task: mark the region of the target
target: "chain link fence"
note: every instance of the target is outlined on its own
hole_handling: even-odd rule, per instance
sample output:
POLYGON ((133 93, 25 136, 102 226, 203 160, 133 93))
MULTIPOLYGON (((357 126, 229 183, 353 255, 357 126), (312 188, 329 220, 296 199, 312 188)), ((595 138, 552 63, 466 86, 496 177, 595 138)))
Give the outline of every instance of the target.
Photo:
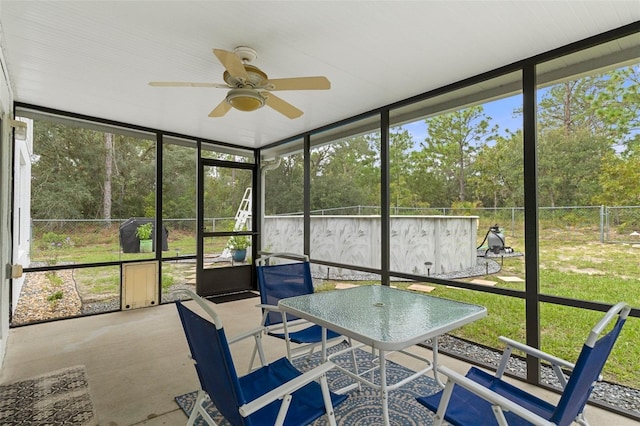
MULTIPOLYGON (((83 263, 115 261, 126 260, 139 257, 138 253, 133 256, 123 252, 120 241, 120 227, 130 218, 105 220, 101 219, 90 220, 84 219, 35 219, 31 220, 30 241, 30 249, 31 267, 48 266, 59 264, 64 262, 83 263)), ((163 226, 168 230, 168 244, 170 249, 167 255, 195 255, 196 241, 196 218, 191 219, 163 219, 163 226), (176 254, 176 247, 181 248, 176 254)), ((233 229, 235 218, 231 217, 223 218, 205 218, 204 223, 206 231, 228 231, 233 229)))
POLYGON ((640 243, 640 206, 621 206, 617 207, 605 207, 604 241, 614 243, 640 243))
MULTIPOLYGON (((566 207, 540 207, 538 211, 539 227, 539 236, 541 240, 559 240, 577 243, 582 242, 623 243, 635 244, 640 242, 640 206, 568 206, 566 207)), ((32 223, 31 236, 31 254, 32 262, 45 262, 52 265, 68 248, 102 246, 102 252, 120 253, 119 228, 128 219, 94 220, 60 219, 33 219, 32 223)), ((486 208, 417 208, 391 207, 391 215, 414 215, 479 216, 478 235, 480 239, 488 228, 498 224, 505 235, 517 241, 524 242, 524 209, 520 207, 486 208)), ((193 239, 195 246, 196 218, 191 219, 164 219, 163 224, 168 228, 170 241, 193 239)), ((312 211, 312 215, 380 215, 380 206, 349 206, 312 211)), ((234 217, 208 218, 204 220, 205 228, 209 231, 225 231, 233 229, 234 217)), ((104 257, 95 261, 106 261, 104 257)))
MULTIPOLYGON (((64 234, 84 233, 91 234, 97 234, 115 229, 119 229, 122 224, 131 218, 125 219, 32 219, 32 235, 41 235, 47 232, 52 232, 64 234)), ((207 230, 223 231, 232 230, 235 221, 235 217, 225 217, 221 218, 204 218, 204 225, 207 230)), ((196 229, 196 218, 184 218, 182 219, 163 219, 163 223, 167 228, 179 231, 192 231, 196 229)), ((144 218, 146 219, 153 220, 152 218, 144 218)))
MULTIPOLYGON (((540 239, 557 240, 576 242, 624 243, 633 244, 640 243, 640 206, 567 206, 563 207, 539 207, 538 214, 540 239)), ((479 217, 478 232, 479 236, 491 226, 498 224, 507 237, 524 240, 524 207, 476 208, 424 208, 390 207, 391 215, 441 215, 452 216, 459 215, 479 217)), ((324 215, 380 215, 380 206, 348 206, 339 208, 325 209, 312 211, 311 214, 324 215)))

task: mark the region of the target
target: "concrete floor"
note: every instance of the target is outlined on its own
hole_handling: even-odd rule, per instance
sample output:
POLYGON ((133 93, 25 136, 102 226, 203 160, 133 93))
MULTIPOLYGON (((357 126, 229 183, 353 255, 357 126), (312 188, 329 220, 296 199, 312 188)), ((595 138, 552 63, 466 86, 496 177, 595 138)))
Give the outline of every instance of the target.
MULTIPOLYGON (((188 349, 175 306, 170 304, 160 306, 16 328, 10 331, 7 354, 0 372, 0 383, 5 383, 80 364, 85 365, 96 412, 101 426, 144 425, 186 425, 187 418, 174 401, 175 396, 197 389, 198 383, 194 368, 188 356, 188 349)), ((227 337, 256 326, 260 320, 259 310, 255 306, 259 299, 253 298, 213 306, 224 321, 227 337)), ((586 412, 591 425, 639 425, 635 421, 589 406, 586 412)), ((237 369, 241 375, 247 367, 252 347, 248 344, 232 347, 237 369)), ((274 339, 272 344, 266 344, 267 357, 272 360, 284 355, 284 345, 274 339)), ((461 372, 467 372, 467 364, 442 356, 441 363, 461 372)), ((529 386, 524 387, 555 403, 558 397, 553 393, 529 386)), ((192 302, 186 305, 198 312, 198 307, 192 302)), ((427 351, 417 347, 417 351, 427 351)))

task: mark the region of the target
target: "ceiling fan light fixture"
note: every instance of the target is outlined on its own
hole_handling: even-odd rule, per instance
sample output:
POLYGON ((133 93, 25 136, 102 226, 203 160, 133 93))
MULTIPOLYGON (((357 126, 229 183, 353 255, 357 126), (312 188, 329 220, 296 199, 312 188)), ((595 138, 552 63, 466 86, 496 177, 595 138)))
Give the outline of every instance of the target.
POLYGON ((228 92, 226 99, 227 103, 238 110, 247 112, 256 110, 265 105, 265 98, 258 92, 252 89, 233 89, 228 92))

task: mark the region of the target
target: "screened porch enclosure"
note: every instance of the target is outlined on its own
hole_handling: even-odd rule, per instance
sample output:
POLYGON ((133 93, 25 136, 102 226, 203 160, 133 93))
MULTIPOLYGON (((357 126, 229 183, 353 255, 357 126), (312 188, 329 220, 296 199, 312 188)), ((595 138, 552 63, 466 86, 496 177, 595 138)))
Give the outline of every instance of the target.
MULTIPOLYGON (((640 111, 637 94, 640 63, 633 49, 618 49, 619 45, 638 47, 638 33, 626 30, 560 53, 544 55, 257 149, 102 120, 26 104, 16 103, 16 115, 28 124, 27 138, 16 141, 16 186, 30 181, 29 188, 15 188, 14 222, 19 243, 15 251, 24 265, 25 276, 12 282, 12 326, 123 310, 123 267, 150 261, 157 266, 153 283, 158 305, 173 301, 179 289, 194 289, 207 296, 256 289, 252 263, 261 252, 287 251, 310 255, 317 292, 355 285, 387 285, 487 306, 489 317, 451 333, 449 337, 494 349, 501 334, 573 360, 588 329, 609 306, 623 300, 634 308, 604 371, 605 380, 630 389, 635 396, 640 380, 640 358, 637 279, 640 275, 639 154, 637 127, 640 111), (118 229, 130 218, 145 218, 168 232, 155 233, 152 252, 124 250, 118 229), (245 237, 246 258, 235 261, 233 239, 245 237), (463 222, 465 227, 427 226, 427 219, 463 222), (498 234, 501 242, 495 252, 487 239, 498 234), (559 110, 571 112, 571 120, 557 116, 559 110), (242 276, 242 284, 226 285, 242 276)), ((638 420, 640 409, 633 397, 614 406, 606 401, 597 402, 638 420)), ((528 357, 522 370, 529 382, 542 382, 539 363, 528 357)))

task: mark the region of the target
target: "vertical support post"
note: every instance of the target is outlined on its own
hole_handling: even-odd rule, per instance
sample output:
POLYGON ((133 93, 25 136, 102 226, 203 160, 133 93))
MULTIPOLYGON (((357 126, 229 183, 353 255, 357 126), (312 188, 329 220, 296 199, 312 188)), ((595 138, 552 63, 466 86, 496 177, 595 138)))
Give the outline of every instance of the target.
MULTIPOLYGON (((196 191, 197 195, 196 200, 196 283, 201 283, 203 280, 204 244, 203 240, 204 232, 204 168, 202 156, 202 141, 197 139, 197 162, 196 191)), ((199 292, 198 284, 196 284, 196 292, 199 292)))
POLYGON ((303 183, 304 187, 303 202, 303 253, 311 258, 310 247, 310 208, 311 204, 310 197, 311 171, 311 158, 310 147, 311 143, 309 134, 304 135, 304 160, 303 183))
MULTIPOLYGON (((525 291, 526 343, 535 348, 540 348, 539 278, 538 225, 537 163, 537 89, 536 68, 534 63, 529 63, 523 67, 523 113, 524 201, 525 247, 526 256, 525 271, 525 291)), ((538 385, 540 378, 540 364, 538 359, 529 355, 526 360, 527 368, 527 381, 538 385)))
POLYGON ((390 149, 389 126, 390 121, 389 116, 389 109, 381 110, 380 119, 380 142, 381 150, 380 154, 381 162, 381 249, 381 285, 390 285, 390 188, 390 160, 389 155, 390 149))
POLYGON ((158 266, 157 271, 158 275, 157 286, 157 292, 159 300, 162 301, 162 254, 164 234, 163 231, 163 190, 163 134, 159 132, 156 135, 156 181, 155 216, 154 231, 155 256, 158 266))
POLYGON ((601 204, 600 209, 600 243, 604 243, 605 241, 605 206, 601 204))
MULTIPOLYGON (((252 249, 251 258, 253 262, 257 257, 258 248, 262 248, 262 227, 264 219, 264 205, 262 201, 264 198, 264 189, 261 162, 260 150, 254 150, 254 167, 252 175, 252 212, 251 229, 252 233, 251 242, 252 249)), ((252 279, 252 284, 255 289, 257 289, 257 283, 255 279, 252 279)), ((252 275, 256 270, 252 269, 252 275)))

